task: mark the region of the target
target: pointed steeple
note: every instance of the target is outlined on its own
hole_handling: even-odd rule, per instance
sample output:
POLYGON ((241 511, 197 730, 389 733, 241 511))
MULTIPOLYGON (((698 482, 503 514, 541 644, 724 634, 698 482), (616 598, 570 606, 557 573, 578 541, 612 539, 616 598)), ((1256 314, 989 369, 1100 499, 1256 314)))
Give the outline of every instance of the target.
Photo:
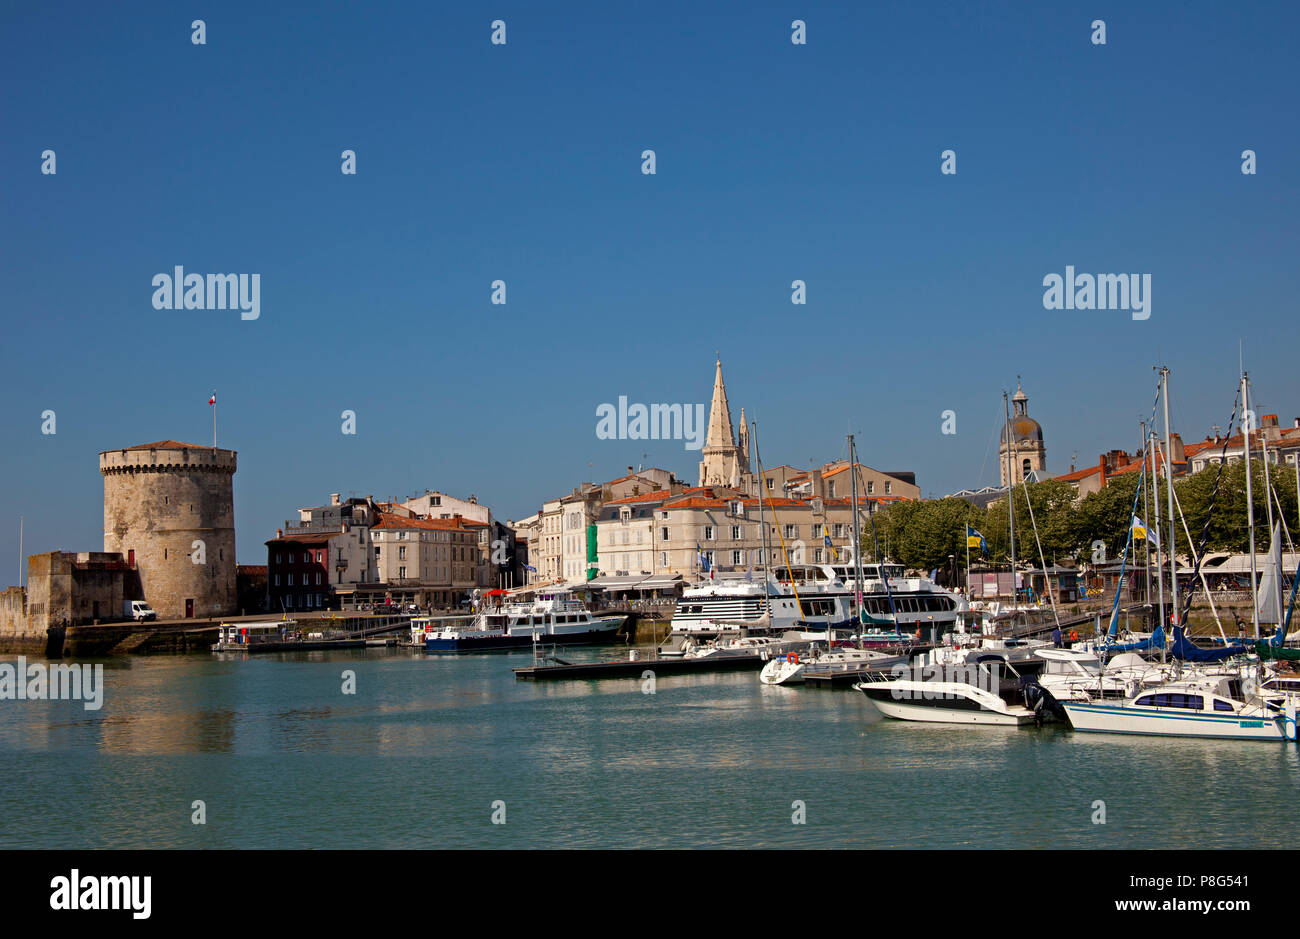
POLYGON ((720 357, 716 364, 715 380, 708 428, 705 443, 706 448, 736 447, 720 361, 720 357))
POLYGON ((742 407, 737 438, 737 445, 739 449, 740 464, 742 472, 749 472, 750 445, 749 440, 749 431, 744 408, 742 407))
POLYGON ((740 483, 742 474, 748 473, 748 430, 744 423, 744 416, 742 410, 741 445, 737 446, 732 424, 719 355, 716 365, 714 388, 707 432, 703 445, 699 470, 700 485, 737 487, 740 483))

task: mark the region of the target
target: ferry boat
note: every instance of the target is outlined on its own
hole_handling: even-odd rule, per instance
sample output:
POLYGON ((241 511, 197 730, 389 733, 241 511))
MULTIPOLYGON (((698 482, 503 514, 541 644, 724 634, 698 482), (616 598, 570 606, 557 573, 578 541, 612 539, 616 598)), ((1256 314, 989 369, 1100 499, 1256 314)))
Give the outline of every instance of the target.
POLYGON ((592 644, 612 641, 627 619, 627 615, 595 615, 566 591, 557 590, 538 594, 532 601, 512 603, 485 609, 468 622, 434 624, 432 617, 415 619, 412 624, 413 633, 417 627, 422 630, 425 651, 431 653, 458 653, 525 648, 537 643, 552 645, 592 644))
POLYGON ((902 564, 863 564, 863 607, 861 623, 856 616, 854 564, 791 565, 774 568, 765 586, 761 580, 721 579, 686 588, 675 608, 671 624, 673 634, 712 638, 727 630, 745 629, 750 633, 768 632, 781 635, 789 630, 851 630, 863 645, 881 646, 916 641, 918 629, 923 637, 936 637, 956 627, 965 604, 961 597, 922 577, 905 577, 902 564))

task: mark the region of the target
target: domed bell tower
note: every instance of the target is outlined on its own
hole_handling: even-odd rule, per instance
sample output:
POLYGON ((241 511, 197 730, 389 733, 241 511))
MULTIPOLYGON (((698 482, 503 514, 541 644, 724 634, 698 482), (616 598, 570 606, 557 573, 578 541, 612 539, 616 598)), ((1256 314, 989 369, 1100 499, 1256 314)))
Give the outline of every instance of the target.
POLYGON ((1008 485, 1007 472, 1010 465, 1012 486, 1021 483, 1031 472, 1041 477, 1046 471, 1045 448, 1041 426, 1027 414, 1027 396, 1023 391, 1018 377, 1017 391, 1012 399, 1013 408, 1009 426, 1003 428, 999 453, 999 461, 1001 484, 1004 488, 1008 485))

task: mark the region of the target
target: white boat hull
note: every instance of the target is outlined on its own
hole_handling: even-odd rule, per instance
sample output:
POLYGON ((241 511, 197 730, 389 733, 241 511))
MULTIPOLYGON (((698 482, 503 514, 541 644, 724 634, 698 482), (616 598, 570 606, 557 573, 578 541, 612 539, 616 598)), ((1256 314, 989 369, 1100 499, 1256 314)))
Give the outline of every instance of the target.
POLYGON ((973 724, 1011 726, 1018 726, 1033 723, 1035 718, 1032 712, 1016 713, 998 713, 990 711, 959 710, 916 705, 900 701, 888 701, 869 699, 884 716, 899 720, 959 724, 973 724))
POLYGON ((1176 713, 1175 709, 1161 710, 1144 708, 1063 702, 1062 705, 1073 728, 1079 731, 1165 736, 1278 741, 1286 739, 1283 722, 1259 716, 1222 715, 1196 711, 1176 713))

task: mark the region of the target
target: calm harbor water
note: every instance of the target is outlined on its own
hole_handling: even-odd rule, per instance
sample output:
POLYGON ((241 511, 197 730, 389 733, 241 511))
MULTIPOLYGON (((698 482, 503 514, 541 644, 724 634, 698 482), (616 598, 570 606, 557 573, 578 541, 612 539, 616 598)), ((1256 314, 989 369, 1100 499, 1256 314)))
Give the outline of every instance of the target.
MULTIPOLYGON (((752 672, 661 678, 655 694, 642 694, 640 681, 517 682, 509 668, 530 662, 530 653, 447 657, 374 649, 240 658, 209 655, 129 657, 105 661, 104 707, 86 712, 79 701, 0 701, 0 755, 6 769, 0 788, 0 848, 504 848, 595 847, 1083 848, 1284 847, 1292 842, 1277 813, 1300 792, 1300 751, 1293 745, 1081 735, 1064 728, 969 728, 884 721, 858 692, 765 687, 752 672), (194 800, 206 803, 206 825, 191 823, 194 800), (356 695, 342 694, 344 669, 356 674, 356 695), (806 824, 791 824, 796 799, 806 805, 806 824), (1095 800, 1105 801, 1106 824, 1093 824, 1095 800), (491 823, 496 800, 505 802, 505 824, 491 823)), ((569 653, 565 658, 622 654, 621 650, 569 653)))

